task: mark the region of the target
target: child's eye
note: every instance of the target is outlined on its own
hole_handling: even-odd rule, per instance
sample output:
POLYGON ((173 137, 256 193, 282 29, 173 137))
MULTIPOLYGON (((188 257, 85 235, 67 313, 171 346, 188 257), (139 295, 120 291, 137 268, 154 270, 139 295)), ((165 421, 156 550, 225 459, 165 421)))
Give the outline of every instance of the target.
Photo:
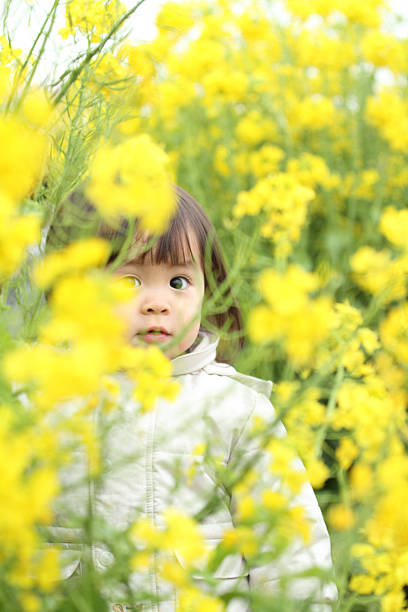
POLYGON ((181 276, 176 276, 171 279, 169 284, 172 288, 180 290, 183 289, 187 288, 189 284, 189 282, 185 277, 181 276))
POLYGON ((121 281, 127 286, 131 288, 137 288, 141 286, 141 283, 139 279, 133 276, 127 275, 128 276, 121 277, 121 281))

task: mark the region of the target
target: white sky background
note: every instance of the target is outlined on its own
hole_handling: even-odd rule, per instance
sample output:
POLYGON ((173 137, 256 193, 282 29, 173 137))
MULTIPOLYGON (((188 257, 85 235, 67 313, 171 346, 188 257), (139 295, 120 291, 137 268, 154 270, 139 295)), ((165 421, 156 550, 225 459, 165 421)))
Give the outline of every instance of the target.
MULTIPOLYGON (((52 0, 34 0, 31 5, 31 14, 29 10, 29 3, 25 0, 14 0, 11 4, 12 8, 9 20, 10 33, 13 47, 22 49, 25 54, 29 49, 47 12, 52 7, 52 0)), ((67 68, 69 60, 73 58, 78 52, 78 44, 74 47, 71 36, 68 40, 63 41, 57 33, 65 24, 64 8, 62 6, 57 18, 57 22, 54 27, 52 39, 48 41, 45 55, 41 66, 37 73, 35 81, 39 83, 43 81, 50 82, 63 71, 67 68)), ((145 0, 124 27, 133 41, 138 42, 153 40, 156 33, 154 22, 161 5, 164 4, 165 0, 145 0)), ((408 38, 408 0, 390 0, 390 5, 401 17, 401 22, 396 29, 396 34, 403 38, 408 38)), ((134 5, 136 0, 122 0, 129 9, 134 5)), ((273 0, 269 0, 269 5, 273 6, 273 0)))

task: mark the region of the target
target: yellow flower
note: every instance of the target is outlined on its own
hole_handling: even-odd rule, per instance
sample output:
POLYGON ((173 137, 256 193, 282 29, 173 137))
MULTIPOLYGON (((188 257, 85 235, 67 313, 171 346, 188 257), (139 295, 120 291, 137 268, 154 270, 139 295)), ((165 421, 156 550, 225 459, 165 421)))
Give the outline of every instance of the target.
POLYGON ((301 230, 306 220, 307 206, 314 196, 314 191, 300 184, 293 176, 283 173, 279 173, 259 180, 251 190, 238 193, 237 203, 233 210, 234 217, 240 218, 245 215, 257 215, 264 210, 266 214, 266 220, 261 229, 262 235, 273 240, 278 249, 284 245, 291 251, 291 244, 299 240, 301 230))
POLYGON ((179 511, 170 508, 165 511, 164 516, 166 522, 167 528, 163 537, 163 545, 168 550, 172 551, 185 562, 189 564, 202 558, 206 552, 206 548, 205 543, 198 526, 191 517, 179 511))
POLYGON ((349 585, 351 590, 355 591, 361 594, 369 594, 374 592, 376 583, 373 577, 365 574, 357 575, 352 576, 351 580, 349 585))
POLYGON ((368 99, 366 110, 366 117, 369 122, 377 128, 382 136, 387 140, 391 147, 398 151, 405 151, 408 144, 408 104, 394 89, 383 89, 376 97, 372 97, 368 99))
POLYGON ((174 584, 179 588, 188 586, 189 580, 189 576, 186 570, 181 566, 177 560, 170 561, 164 561, 160 568, 160 573, 163 578, 168 581, 174 584))
POLYGON ((378 337, 378 333, 368 328, 359 328, 357 335, 359 341, 364 348, 364 349, 368 354, 372 354, 375 351, 380 348, 379 338, 378 337))
POLYGON ((290 358, 297 367, 305 364, 315 356, 315 349, 327 336, 329 332, 332 314, 332 308, 330 300, 324 297, 311 299, 308 294, 319 286, 318 277, 305 271, 294 265, 289 265, 284 276, 271 269, 264 270, 259 279, 259 287, 268 304, 255 307, 249 315, 248 328, 249 336, 256 342, 266 342, 270 340, 284 339, 286 349, 290 358))
POLYGON ((224 533, 223 542, 224 545, 227 550, 238 550, 242 555, 250 557, 256 554, 258 550, 258 544, 256 536, 252 528, 241 526, 233 529, 229 529, 224 533))
POLYGON ((165 230, 170 219, 175 210, 176 201, 171 182, 171 178, 167 168, 169 160, 164 151, 145 134, 126 139, 123 143, 114 146, 107 144, 101 147, 90 164, 89 181, 86 190, 87 195, 92 201, 103 216, 109 218, 121 215, 139 218, 142 227, 151 233, 159 233, 165 230))
POLYGON ((326 481, 330 475, 330 470, 322 460, 315 459, 306 462, 307 479, 310 483, 313 488, 318 489, 322 488, 326 481))
POLYGON ((25 612, 36 612, 41 609, 41 599, 36 595, 32 593, 26 592, 27 593, 22 592, 19 597, 22 605, 25 612))
POLYGON ((304 153, 297 159, 292 159, 287 162, 287 172, 295 178, 299 183, 312 189, 319 185, 329 189, 338 185, 339 178, 331 174, 323 158, 309 153, 304 153))
POLYGON ((109 32, 116 21, 122 16, 126 9, 124 4, 115 0, 73 0, 66 4, 65 12, 66 16, 66 26, 60 30, 60 35, 66 38, 69 34, 73 35, 76 30, 89 37, 91 42, 98 42, 103 35, 109 32))
POLYGON ((287 499, 285 497, 282 492, 269 490, 264 490, 262 494, 262 503, 264 507, 270 510, 281 510, 286 507, 287 503, 287 499))
POLYGON ((28 92, 23 101, 22 109, 25 116, 29 122, 36 126, 46 126, 49 122, 53 111, 53 107, 47 97, 46 93, 41 89, 36 89, 28 92))
POLYGON ((0 117, 0 142, 7 143, 7 147, 2 147, 0 154, 0 191, 14 202, 18 203, 22 198, 27 197, 33 192, 44 171, 47 147, 47 140, 44 134, 27 126, 23 122, 12 116, 4 117, 0 117))
POLYGON ((300 535, 305 543, 310 543, 311 535, 311 525, 309 521, 306 516, 306 511, 304 507, 299 506, 295 506, 289 509, 287 517, 287 525, 284 526, 289 529, 289 536, 288 540, 291 541, 294 533, 300 535))
POLYGON ((390 251, 385 250, 377 251, 370 247, 366 246, 358 249, 351 258, 350 262, 354 277, 356 281, 360 286, 374 295, 381 294, 382 299, 386 302, 403 297, 406 293, 405 284, 405 278, 408 267, 408 261, 403 258, 392 259, 390 251))
POLYGON ((269 119, 262 116, 259 112, 253 110, 246 114, 238 123, 236 130, 237 139, 246 144, 254 145, 266 140, 273 140, 277 134, 277 129, 274 123, 269 119))
POLYGON ((38 532, 38 525, 50 524, 53 516, 52 505, 59 491, 58 479, 55 470, 51 466, 47 452, 50 448, 44 437, 52 436, 55 445, 55 432, 42 432, 38 425, 21 427, 21 424, 16 427, 15 409, 2 404, 0 408, 1 415, 0 426, 0 478, 3 485, 3 491, 0 495, 0 532, 2 540, 2 554, 5 576, 9 583, 29 589, 34 585, 43 590, 48 590, 57 573, 58 554, 54 552, 40 554, 40 540, 38 532), (29 505, 23 501, 31 500, 29 505))
POLYGON ((151 520, 147 518, 141 518, 135 522, 131 529, 131 535, 136 545, 140 545, 147 546, 151 548, 156 548, 161 546, 163 538, 163 533, 157 529, 151 520))
POLYGON ((175 31, 177 34, 182 33, 190 28, 194 23, 192 12, 192 5, 186 5, 183 6, 176 2, 172 1, 167 1, 161 8, 156 18, 156 24, 158 28, 166 30, 175 31))
POLYGON ((170 74, 177 74, 182 76, 193 82, 201 82, 202 78, 212 70, 218 68, 223 62, 225 57, 226 51, 223 44, 217 40, 209 38, 203 36, 193 41, 188 47, 187 51, 182 54, 175 53, 170 55, 167 63, 170 74))
POLYGON ((297 129, 302 129, 319 130, 331 126, 336 121, 338 112, 335 107, 331 99, 320 95, 317 95, 297 102, 290 111, 290 121, 292 126, 297 129))
POLYGON ((214 155, 214 167, 217 172, 222 176, 229 176, 231 173, 230 165, 228 163, 229 151, 225 145, 219 145, 216 149, 214 155))
MULTIPOLYGON (((324 75, 327 80, 329 70, 338 70, 348 67, 354 63, 356 54, 353 45, 349 42, 345 40, 335 38, 327 33, 321 26, 309 29, 301 29, 293 42, 293 48, 296 64, 306 67, 314 66, 325 71, 324 75)), ((302 7, 308 9, 305 3, 302 7)), ((318 88, 321 92, 322 87, 318 88)))
POLYGON ((280 148, 273 145, 266 144, 256 151, 249 154, 249 168, 257 178, 261 178, 270 174, 278 171, 280 163, 284 156, 284 151, 280 148))
POLYGON ((362 39, 361 44, 361 48, 364 58, 373 64, 377 67, 387 67, 396 73, 405 71, 407 66, 406 50, 403 43, 394 36, 377 30, 367 32, 362 39))
POLYGON ((372 488, 374 483, 373 476, 373 472, 369 465, 360 463, 357 463, 352 469, 350 475, 350 480, 351 490, 353 495, 356 499, 361 500, 367 499, 368 494, 372 488))
POLYGON ((288 10, 294 15, 304 20, 313 15, 319 15, 325 18, 329 17, 333 12, 340 12, 344 14, 350 22, 358 23, 370 27, 377 27, 381 21, 380 10, 384 5, 384 0, 368 0, 363 4, 357 4, 351 0, 310 0, 306 3, 301 0, 286 0, 288 10))
POLYGON ((197 588, 192 586, 183 589, 178 592, 177 597, 176 612, 224 612, 225 608, 223 601, 210 595, 205 594, 197 588))
POLYGON ((405 303, 390 310, 380 326, 380 338, 385 348, 387 349, 393 354, 397 361, 404 365, 408 364, 408 304, 405 303))
POLYGON ((245 520, 252 517, 256 511, 256 505, 254 499, 250 496, 246 496, 238 500, 237 507, 237 515, 240 520, 245 520))
POLYGON ((25 257, 27 247, 32 244, 39 241, 40 237, 40 221, 39 217, 32 215, 18 215, 13 204, 9 198, 0 192, 0 280, 10 276, 17 270, 22 263, 25 257))
POLYGON ((203 101, 205 105, 209 106, 214 103, 214 97, 225 103, 228 102, 236 102, 244 99, 248 89, 248 78, 245 72, 238 70, 231 70, 226 66, 222 68, 218 67, 202 77, 202 84, 205 90, 205 97, 203 101))
POLYGON ((389 241, 396 246, 405 249, 407 248, 406 238, 408 231, 408 210, 398 210, 391 206, 388 206, 382 214, 380 224, 380 230, 389 241))
POLYGON ((355 516, 353 510, 343 504, 337 504, 330 507, 329 511, 327 516, 329 524, 338 531, 345 531, 351 529, 355 524, 355 516))
POLYGON ((359 449, 355 444, 352 439, 348 437, 345 437, 340 440, 340 444, 336 450, 336 456, 340 466, 345 470, 349 468, 354 460, 358 457, 359 453, 359 449))
POLYGON ((109 255, 110 249, 108 242, 99 238, 88 238, 90 239, 79 240, 70 244, 65 248, 53 253, 48 254, 42 261, 38 263, 34 269, 33 276, 35 281, 40 288, 47 288, 60 276, 83 270, 90 268, 101 266, 106 263, 109 255))
POLYGON ((394 590, 384 595, 381 601, 381 612, 402 612, 406 607, 405 602, 406 604, 405 595, 401 588, 400 590, 394 590))
POLYGON ((40 589, 46 592, 50 591, 54 588, 56 581, 60 578, 59 551, 55 548, 51 548, 51 547, 42 552, 40 560, 37 561, 36 566, 36 579, 38 582, 40 589))

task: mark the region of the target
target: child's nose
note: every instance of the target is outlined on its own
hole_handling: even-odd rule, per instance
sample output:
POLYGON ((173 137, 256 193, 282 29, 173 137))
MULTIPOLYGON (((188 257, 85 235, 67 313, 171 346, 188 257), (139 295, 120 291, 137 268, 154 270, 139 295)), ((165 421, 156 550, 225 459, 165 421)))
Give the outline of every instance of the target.
POLYGON ((167 314, 170 312, 169 305, 166 300, 157 296, 153 296, 144 300, 141 306, 141 310, 143 314, 167 314))

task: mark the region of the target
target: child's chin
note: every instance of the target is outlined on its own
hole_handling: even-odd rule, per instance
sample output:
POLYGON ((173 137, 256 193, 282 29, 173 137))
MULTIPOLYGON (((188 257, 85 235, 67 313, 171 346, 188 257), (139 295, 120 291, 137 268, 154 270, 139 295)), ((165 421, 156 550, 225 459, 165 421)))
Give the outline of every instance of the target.
POLYGON ((152 340, 150 341, 146 341, 143 336, 135 336, 130 340, 130 344, 135 347, 147 348, 151 346, 156 346, 161 349, 166 356, 170 359, 174 358, 176 356, 180 353, 175 346, 170 347, 166 348, 170 341, 160 341, 158 338, 157 341, 152 340))

